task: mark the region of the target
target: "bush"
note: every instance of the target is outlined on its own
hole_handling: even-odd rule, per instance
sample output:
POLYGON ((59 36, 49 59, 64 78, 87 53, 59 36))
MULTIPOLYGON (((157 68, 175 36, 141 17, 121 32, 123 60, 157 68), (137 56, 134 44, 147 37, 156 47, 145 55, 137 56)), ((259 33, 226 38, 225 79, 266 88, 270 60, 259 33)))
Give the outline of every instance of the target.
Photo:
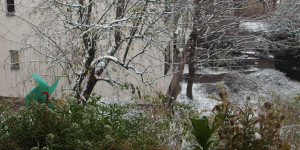
POLYGON ((274 99, 273 102, 274 109, 279 110, 285 117, 284 121, 283 119, 282 127, 280 128, 281 138, 285 144, 286 143, 292 145, 292 148, 298 150, 300 149, 300 110, 299 112, 300 104, 300 94, 297 95, 299 96, 297 96, 291 100, 287 100, 283 101, 279 99, 274 99))
POLYGON ((265 102, 261 107, 250 103, 250 97, 247 98, 243 105, 234 105, 227 101, 227 94, 220 83, 222 90, 219 94, 219 98, 213 97, 212 98, 221 102, 213 108, 212 112, 215 112, 215 116, 210 116, 213 127, 209 127, 209 121, 206 117, 197 120, 191 119, 193 127, 192 133, 201 147, 197 146, 194 149, 207 149, 222 150, 226 149, 249 150, 260 149, 273 150, 282 149, 280 150, 298 149, 299 143, 299 130, 297 124, 299 124, 299 104, 300 96, 296 97, 293 101, 272 99, 271 101, 265 102), (215 142, 219 145, 214 147, 210 146, 211 142, 208 142, 210 138, 216 136, 218 137, 215 142), (296 133, 291 133, 292 130, 296 133), (218 131, 215 134, 214 131, 218 131))
POLYGON ((162 105, 146 105, 144 106, 130 105, 107 104, 100 102, 100 97, 94 96, 84 105, 79 105, 75 99, 71 97, 64 103, 57 105, 57 110, 47 109, 45 105, 41 105, 37 103, 32 104, 29 108, 22 107, 19 111, 13 111, 10 101, 1 101, 0 108, 0 149, 77 149, 101 149, 116 150, 120 149, 124 150, 139 149, 180 149, 191 144, 195 144, 193 148, 204 149, 241 149, 245 150, 252 149, 299 149, 299 117, 300 95, 291 101, 285 101, 274 99, 258 107, 254 104, 249 103, 250 99, 249 97, 242 106, 234 105, 227 101, 226 93, 223 88, 219 98, 214 98, 221 102, 211 111, 215 112, 215 116, 210 116, 199 119, 189 119, 201 115, 192 107, 179 103, 175 103, 173 107, 174 112, 171 116, 168 110, 162 105), (46 109, 47 114, 46 120, 44 123, 44 113, 46 109), (197 140, 188 132, 189 129, 197 140), (218 145, 214 147, 213 143, 218 145))
POLYGON ((241 106, 234 105, 227 101, 226 97, 227 95, 222 87, 222 92, 219 94, 220 98, 215 98, 223 103, 216 105, 217 106, 212 110, 216 112, 220 119, 220 127, 218 131, 220 149, 222 148, 243 150, 260 149, 281 149, 285 150, 290 149, 291 146, 283 142, 280 136, 280 129, 282 126, 283 121, 285 117, 281 111, 275 108, 271 102, 265 102, 261 108, 256 108, 249 103, 251 97, 248 97, 244 104, 241 106))
POLYGON ((57 106, 56 110, 49 109, 42 105, 35 103, 28 108, 22 107, 18 112, 10 111, 8 102, 0 105, 1 114, 0 115, 0 149, 74 149, 129 149, 168 149, 168 147, 162 144, 159 140, 157 134, 145 116, 141 113, 128 114, 126 110, 131 109, 130 106, 120 106, 116 104, 106 104, 99 102, 100 97, 94 97, 85 105, 79 105, 73 98, 69 98, 66 103, 57 106), (46 122, 44 122, 44 111, 47 112, 46 122))

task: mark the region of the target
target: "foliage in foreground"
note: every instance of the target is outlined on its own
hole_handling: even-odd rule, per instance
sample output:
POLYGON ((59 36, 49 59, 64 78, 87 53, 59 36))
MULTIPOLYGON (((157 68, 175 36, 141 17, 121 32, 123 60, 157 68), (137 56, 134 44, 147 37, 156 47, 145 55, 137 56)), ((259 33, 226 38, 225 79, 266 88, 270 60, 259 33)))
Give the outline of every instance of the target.
POLYGON ((299 141, 299 136, 295 135, 300 131, 291 127, 295 126, 287 124, 295 124, 299 123, 299 113, 298 109, 300 96, 296 97, 292 103, 288 101, 282 101, 274 99, 269 102, 265 102, 262 106, 257 108, 249 103, 250 97, 248 97, 244 104, 241 106, 234 105, 227 101, 226 96, 227 94, 222 87, 222 92, 219 94, 220 98, 212 97, 222 103, 216 105, 212 111, 216 114, 211 128, 206 117, 199 119, 191 119, 193 127, 192 133, 195 137, 197 142, 201 147, 197 146, 194 149, 206 150, 210 149, 221 150, 226 149, 249 150, 264 150, 262 149, 271 150, 281 150, 298 149, 299 143, 297 143, 297 138, 299 141), (213 147, 209 141, 213 134, 218 137, 218 146, 213 147), (295 133, 289 133, 290 139, 286 138, 287 134, 286 131, 282 132, 286 128, 291 128, 289 129, 297 132, 295 133))
MULTIPOLYGON (((201 115, 197 111, 187 105, 176 103, 174 106, 174 113, 171 117, 167 111, 162 105, 145 105, 144 107, 154 107, 148 111, 136 111, 143 107, 133 105, 121 106, 117 104, 106 104, 99 102, 100 97, 94 97, 84 106, 80 105, 72 98, 65 103, 58 105, 56 110, 47 109, 47 121, 43 124, 45 105, 36 104, 31 105, 29 109, 23 108, 16 112, 11 110, 7 101, 3 101, 0 105, 0 149, 96 149, 179 149, 191 144, 198 144, 193 146, 197 149, 241 149, 245 150, 258 149, 299 149, 299 117, 300 95, 291 101, 285 101, 274 99, 266 103, 258 104, 253 104, 249 103, 249 97, 242 106, 232 104, 226 100, 226 92, 223 90, 220 94, 220 98, 214 98, 221 102, 212 110, 216 116, 210 116, 199 119, 191 119, 191 126, 186 124, 190 118, 201 115), (188 134, 186 126, 190 127, 191 134, 193 134, 196 140, 192 140, 192 137, 188 134), (196 126, 202 126, 200 129, 196 126)), ((157 102, 162 99, 156 99, 157 102)))
POLYGON ((129 114, 127 112, 129 106, 121 106, 114 104, 106 104, 97 102, 101 97, 93 97, 84 107, 71 99, 57 107, 55 111, 46 108, 47 114, 47 118, 46 123, 43 123, 43 116, 46 105, 34 104, 27 109, 23 106, 18 112, 14 112, 9 109, 8 104, 2 103, 0 106, 0 121, 0 149, 43 149, 108 149, 168 149, 168 147, 159 142, 157 134, 149 124, 145 117, 142 113, 136 113, 132 116, 125 116, 129 114))
MULTIPOLYGON (((219 128, 220 124, 215 120, 212 124, 212 126, 210 126, 208 120, 206 116, 205 116, 200 119, 194 118, 191 119, 193 128, 192 134, 195 136, 197 142, 201 147, 194 145, 194 149, 199 150, 210 150, 208 149, 212 146, 210 145, 217 143, 216 140, 211 140, 211 138, 214 132, 219 128)), ((218 117, 217 115, 216 119, 218 117)))

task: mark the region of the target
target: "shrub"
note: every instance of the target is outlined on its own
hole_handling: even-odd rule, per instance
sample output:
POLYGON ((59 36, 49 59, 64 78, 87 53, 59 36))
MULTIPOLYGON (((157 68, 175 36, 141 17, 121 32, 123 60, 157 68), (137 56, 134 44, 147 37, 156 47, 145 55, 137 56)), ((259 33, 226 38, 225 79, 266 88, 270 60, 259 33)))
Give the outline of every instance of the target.
POLYGON ((213 98, 223 102, 215 106, 213 110, 215 112, 220 116, 220 127, 218 131, 219 140, 219 147, 216 149, 236 149, 240 150, 263 149, 289 149, 291 145, 284 144, 281 139, 279 131, 282 125, 283 119, 284 121, 284 116, 281 112, 274 108, 272 103, 268 102, 264 103, 263 108, 257 109, 249 104, 250 97, 248 97, 244 104, 241 106, 234 105, 227 101, 226 98, 227 94, 222 87, 222 92, 219 94, 220 98, 213 98))
POLYGON ((292 148, 297 150, 300 149, 300 110, 299 112, 300 104, 300 94, 297 95, 299 96, 297 96, 291 100, 287 100, 283 101, 279 99, 273 99, 273 108, 279 111, 285 116, 282 124, 280 129, 281 137, 282 141, 286 144, 290 144, 292 148))
POLYGON ((149 120, 141 113, 128 114, 127 111, 132 106, 120 106, 116 104, 106 104, 99 102, 100 97, 93 96, 90 101, 83 106, 78 104, 73 98, 69 98, 64 104, 58 105, 56 110, 46 109, 47 113, 46 123, 43 122, 43 114, 46 106, 35 103, 28 108, 23 107, 17 112, 10 111, 8 108, 8 104, 1 104, 0 107, 1 112, 0 117, 0 149, 42 149, 40 148, 49 149, 115 149, 168 149, 168 147, 160 142, 157 134, 149 124, 149 120))

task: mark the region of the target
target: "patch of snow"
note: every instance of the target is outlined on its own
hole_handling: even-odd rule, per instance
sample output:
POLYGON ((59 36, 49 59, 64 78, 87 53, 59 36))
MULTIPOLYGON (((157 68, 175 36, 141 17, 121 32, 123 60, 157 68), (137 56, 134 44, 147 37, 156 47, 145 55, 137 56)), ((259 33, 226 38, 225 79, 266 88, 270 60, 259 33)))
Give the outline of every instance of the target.
MULTIPOLYGON (((235 104, 240 104, 244 102, 248 96, 252 100, 249 102, 256 104, 262 104, 261 102, 270 100, 274 99, 287 100, 291 99, 296 96, 300 93, 300 83, 298 82, 292 81, 287 78, 284 73, 271 69, 265 69, 257 72, 246 75, 237 73, 230 73, 226 75, 221 81, 224 88, 227 93, 227 100, 235 104)), ((203 115, 208 115, 212 112, 209 111, 219 102, 208 97, 218 97, 218 93, 220 93, 221 89, 218 83, 194 83, 193 88, 193 95, 194 99, 192 101, 186 97, 186 83, 181 83, 182 90, 177 98, 177 102, 186 104, 191 106, 195 108, 200 112, 204 112, 203 115)))
POLYGON ((229 99, 234 103, 241 103, 249 96, 253 102, 264 101, 275 99, 279 99, 284 100, 291 99, 297 95, 300 91, 300 83, 298 82, 292 81, 287 78, 284 73, 271 69, 267 69, 255 72, 248 75, 240 74, 239 73, 231 74, 226 75, 221 81, 225 88, 228 93, 229 99))
POLYGON ((175 32, 175 34, 179 34, 179 31, 182 29, 178 28, 177 28, 175 32))
POLYGON ((122 97, 121 99, 119 98, 113 97, 115 98, 109 97, 100 97, 102 98, 98 101, 101 102, 102 102, 106 104, 113 104, 115 103, 122 106, 134 103, 133 99, 132 101, 131 98, 122 97))
POLYGON ((194 99, 190 100, 186 95, 186 90, 187 84, 185 83, 181 83, 182 90, 178 96, 176 101, 180 103, 186 104, 194 107, 198 112, 202 112, 202 114, 200 115, 206 116, 211 115, 211 110, 212 110, 214 106, 218 104, 218 101, 208 98, 210 95, 204 92, 201 88, 201 84, 194 84, 193 89, 193 94, 194 99))
POLYGON ((115 62, 119 61, 118 60, 116 57, 108 55, 109 56, 105 56, 99 57, 92 61, 91 66, 99 65, 98 66, 98 67, 102 68, 106 65, 104 61, 104 59, 108 59, 114 61, 115 62))
POLYGON ((268 57, 274 59, 274 55, 268 55, 268 57))
POLYGON ((215 75, 227 73, 229 72, 229 68, 223 67, 204 67, 196 71, 197 74, 211 74, 215 75))
POLYGON ((185 64, 184 67, 183 74, 188 74, 189 72, 188 64, 185 64))
POLYGON ((245 54, 255 54, 255 52, 253 51, 246 51, 245 54))
POLYGON ((253 57, 247 57, 246 60, 257 60, 259 58, 253 57))
POLYGON ((104 68, 106 64, 104 64, 106 63, 102 61, 98 63, 96 68, 95 69, 96 72, 98 72, 104 68))
POLYGON ((262 31, 266 31, 268 30, 268 26, 269 26, 267 23, 254 21, 244 21, 246 22, 241 22, 240 25, 241 28, 249 31, 255 32, 262 31))
MULTIPOLYGON (((273 97, 274 96, 280 98, 283 100, 288 99, 290 99, 294 97, 299 93, 300 93, 300 83, 298 82, 292 81, 287 78, 284 73, 271 69, 266 69, 261 71, 250 74, 249 77, 258 82, 258 83, 262 88, 263 86, 263 90, 258 92, 266 93, 267 94, 274 93, 273 97)), ((268 95, 271 96, 273 95, 268 95)))
POLYGON ((227 67, 203 67, 196 71, 197 74, 204 74, 217 75, 227 73, 236 73, 240 71, 257 71, 260 69, 256 67, 250 67, 245 69, 237 70, 233 70, 227 67))
POLYGON ((113 56, 107 55, 109 56, 103 56, 103 58, 109 59, 116 62, 118 61, 118 58, 117 58, 113 56))

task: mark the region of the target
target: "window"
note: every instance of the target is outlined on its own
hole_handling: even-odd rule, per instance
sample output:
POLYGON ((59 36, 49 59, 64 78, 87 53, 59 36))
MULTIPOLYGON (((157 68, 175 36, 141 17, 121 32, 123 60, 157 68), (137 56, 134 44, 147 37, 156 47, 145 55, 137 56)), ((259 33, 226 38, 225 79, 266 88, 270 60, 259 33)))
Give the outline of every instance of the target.
POLYGON ((19 64, 19 51, 15 50, 10 50, 11 64, 11 70, 19 70, 20 69, 19 64))
POLYGON ((7 14, 8 16, 13 15, 14 15, 15 11, 15 7, 14 0, 7 0, 7 14))

